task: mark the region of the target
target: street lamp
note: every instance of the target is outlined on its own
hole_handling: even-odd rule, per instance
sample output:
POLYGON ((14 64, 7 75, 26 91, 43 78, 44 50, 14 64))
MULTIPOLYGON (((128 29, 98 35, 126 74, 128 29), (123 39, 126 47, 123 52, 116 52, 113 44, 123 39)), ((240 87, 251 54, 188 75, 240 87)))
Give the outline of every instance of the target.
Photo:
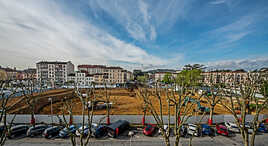
POLYGON ((47 99, 50 101, 51 105, 51 120, 53 126, 53 109, 52 102, 53 102, 51 97, 47 99))

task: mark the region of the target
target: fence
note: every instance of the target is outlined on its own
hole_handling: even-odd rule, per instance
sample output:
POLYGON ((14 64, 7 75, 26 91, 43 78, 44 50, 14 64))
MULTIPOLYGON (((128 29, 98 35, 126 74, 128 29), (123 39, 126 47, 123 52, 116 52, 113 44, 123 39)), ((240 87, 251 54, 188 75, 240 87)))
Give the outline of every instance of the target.
MULTIPOLYGON (((113 122, 120 119, 122 120, 126 120, 134 124, 140 124, 142 120, 143 115, 111 115, 110 117, 110 121, 113 122)), ((35 115, 36 124, 37 123, 41 123, 41 122, 49 124, 54 123, 59 124, 59 119, 57 116, 45 115, 35 115)), ((234 122, 234 117, 231 115, 214 115, 213 118, 213 122, 215 123, 230 122, 234 122)), ((16 115, 14 122, 15 123, 29 123, 31 118, 31 115, 16 115)), ((93 122, 100 123, 105 123, 106 119, 105 115, 95 115, 93 119, 93 122)), ((202 116, 193 116, 188 119, 186 123, 196 123, 200 121, 201 117, 202 116)), ((83 116, 79 115, 75 115, 72 120, 74 124, 81 124, 83 116)), ((154 116, 146 116, 146 123, 156 123, 153 117, 154 116)), ((260 115, 259 116, 259 120, 263 120, 268 118, 268 115, 264 115, 262 114, 260 115)), ((207 123, 209 116, 204 116, 204 117, 201 121, 201 123, 207 123)), ((247 115, 246 118, 247 121, 251 121, 253 119, 254 115, 247 115)), ((6 120, 10 123, 14 115, 8 115, 6 120)), ((168 123, 168 116, 163 116, 164 123, 168 123)), ((174 124, 174 120, 175 121, 173 116, 171 116, 171 124, 174 124)), ((69 121, 69 116, 65 116, 68 121, 69 121)), ((63 120, 63 119, 62 115, 58 116, 63 120)), ((85 121, 87 121, 87 116, 85 116, 85 121)))

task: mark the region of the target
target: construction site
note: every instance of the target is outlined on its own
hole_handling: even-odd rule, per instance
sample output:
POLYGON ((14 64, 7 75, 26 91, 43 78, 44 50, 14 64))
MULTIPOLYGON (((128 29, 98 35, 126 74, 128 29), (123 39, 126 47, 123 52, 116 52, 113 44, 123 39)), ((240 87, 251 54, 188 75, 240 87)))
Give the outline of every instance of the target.
MULTIPOLYGON (((105 103, 106 99, 106 94, 109 95, 109 103, 111 104, 110 115, 142 115, 144 112, 144 105, 143 98, 139 94, 138 89, 130 90, 123 88, 114 88, 112 89, 107 89, 107 93, 104 89, 96 89, 94 93, 99 103, 105 103)), ((86 108, 82 104, 80 100, 74 93, 74 89, 57 89, 39 93, 34 93, 30 102, 35 101, 34 114, 42 114, 46 115, 51 114, 57 114, 59 115, 63 113, 63 109, 64 105, 63 99, 71 102, 68 103, 72 103, 72 115, 82 115, 82 108, 86 108)), ((23 96, 18 97, 10 98, 7 105, 9 107, 8 114, 28 114, 32 113, 30 106, 27 102, 27 97, 23 96)), ((190 109, 194 110, 198 110, 198 108, 203 107, 209 110, 209 105, 206 99, 200 97, 196 94, 187 99, 187 100, 191 102, 195 102, 190 109)), ((163 112, 164 116, 168 114, 168 106, 165 93, 161 93, 163 112)), ((220 105, 215 105, 214 115, 226 114, 230 114, 224 107, 220 105)), ((154 107, 159 113, 159 100, 154 96, 150 96, 151 100, 154 107)), ((102 115, 106 114, 106 108, 96 108, 93 113, 97 115, 102 115)), ((174 114, 174 107, 171 107, 171 114, 174 114)), ((264 109, 263 113, 268 113, 268 109, 264 109)), ((147 111, 146 114, 150 115, 150 111, 147 111)), ((209 115, 209 112, 205 113, 209 115)), ((202 114, 201 112, 196 114, 202 114)), ((225 104, 229 104, 228 102, 225 104)))

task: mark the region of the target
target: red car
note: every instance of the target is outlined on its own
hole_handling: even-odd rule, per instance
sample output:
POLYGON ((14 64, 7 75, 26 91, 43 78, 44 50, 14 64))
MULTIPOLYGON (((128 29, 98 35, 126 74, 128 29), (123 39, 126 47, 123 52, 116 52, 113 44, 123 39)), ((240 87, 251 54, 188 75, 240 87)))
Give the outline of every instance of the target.
POLYGON ((216 125, 216 131, 217 133, 222 135, 229 136, 230 133, 229 132, 226 126, 222 125, 216 125))
POLYGON ((156 129, 156 125, 154 124, 148 124, 144 127, 143 131, 144 135, 148 136, 152 136, 154 132, 156 129))

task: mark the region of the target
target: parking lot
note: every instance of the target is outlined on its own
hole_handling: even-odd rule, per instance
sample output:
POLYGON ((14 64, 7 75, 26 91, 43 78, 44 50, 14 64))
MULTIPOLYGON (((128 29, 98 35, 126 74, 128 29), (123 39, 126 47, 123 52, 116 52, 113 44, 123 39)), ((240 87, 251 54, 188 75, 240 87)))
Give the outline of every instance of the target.
MULTIPOLYGON (((128 136, 129 130, 127 130, 121 134, 116 138, 112 138, 108 136, 105 136, 97 139, 92 137, 90 140, 90 145, 97 146, 149 146, 147 145, 156 146, 160 146, 165 145, 164 140, 157 130, 156 130, 152 136, 145 136, 143 133, 143 128, 131 128, 131 131, 135 132, 134 136, 128 136)), ((7 140, 5 145, 12 146, 51 146, 55 145, 64 146, 68 146, 72 144, 70 138, 62 138, 56 137, 49 139, 44 138, 40 135, 32 138, 30 137, 26 137, 24 134, 15 138, 7 140)), ((227 146, 234 145, 242 145, 242 139, 239 133, 237 133, 227 137, 220 135, 213 136, 209 136, 193 137, 192 142, 193 145, 204 146, 225 145, 227 146)), ((262 146, 267 145, 268 141, 268 133, 259 133, 256 137, 256 146, 262 146)), ((180 140, 180 145, 187 146, 189 143, 190 137, 182 137, 180 140)), ((171 134, 170 141, 172 146, 175 140, 175 136, 171 134)), ((78 144, 80 140, 77 136, 76 140, 78 144)))
MULTIPOLYGON (((90 144, 90 145, 97 146, 149 146, 147 145, 154 146, 161 146, 165 144, 161 135, 154 137, 148 137, 141 134, 137 134, 132 138, 120 137, 116 139, 111 138, 97 139, 91 139, 90 144)), ((7 140, 7 141, 5 145, 10 146, 52 146, 56 145, 63 146, 67 146, 71 145, 70 139, 58 139, 60 138, 52 139, 36 138, 30 138, 26 137, 24 138, 20 137, 22 138, 7 140)), ((226 146, 237 145, 237 146, 242 145, 242 140, 240 135, 238 134, 237 133, 235 137, 215 136, 217 137, 194 137, 192 141, 193 145, 203 146, 226 145, 226 146)), ((260 134, 262 135, 257 135, 256 140, 256 146, 263 146, 267 145, 268 141, 268 134, 260 134)), ((181 143, 179 143, 183 146, 187 146, 189 142, 189 138, 181 138, 181 143)), ((171 143, 173 143, 175 139, 175 137, 171 137, 171 143)), ((79 138, 77 138, 77 142, 79 142, 79 138)))

